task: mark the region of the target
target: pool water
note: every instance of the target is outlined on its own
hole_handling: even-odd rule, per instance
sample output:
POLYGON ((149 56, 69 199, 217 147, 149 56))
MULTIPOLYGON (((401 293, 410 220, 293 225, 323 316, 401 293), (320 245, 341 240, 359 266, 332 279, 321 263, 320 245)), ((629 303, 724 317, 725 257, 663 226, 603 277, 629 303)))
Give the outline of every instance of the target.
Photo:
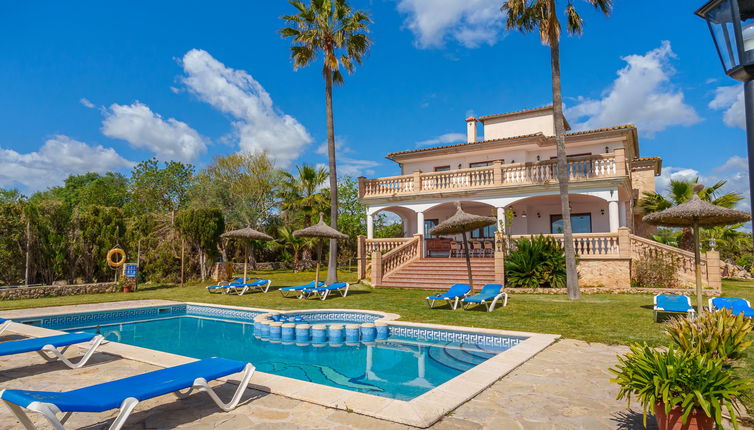
POLYGON ((491 357, 494 353, 449 343, 437 344, 404 340, 388 340, 369 345, 365 344, 321 347, 292 345, 269 342, 255 338, 253 324, 224 321, 191 316, 179 316, 165 319, 84 328, 75 331, 101 332, 106 339, 132 345, 201 359, 216 356, 250 362, 260 371, 287 377, 400 400, 410 400, 447 381, 491 357))

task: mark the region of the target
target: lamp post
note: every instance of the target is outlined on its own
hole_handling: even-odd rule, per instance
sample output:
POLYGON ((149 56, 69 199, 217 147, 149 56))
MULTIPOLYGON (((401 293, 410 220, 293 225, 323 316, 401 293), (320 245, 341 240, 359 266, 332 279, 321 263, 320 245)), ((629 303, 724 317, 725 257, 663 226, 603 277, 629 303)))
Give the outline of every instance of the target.
POLYGON ((711 0, 697 10, 696 14, 707 21, 719 57, 726 74, 732 78, 744 83, 748 161, 749 169, 749 184, 751 201, 754 205, 754 0, 711 0))

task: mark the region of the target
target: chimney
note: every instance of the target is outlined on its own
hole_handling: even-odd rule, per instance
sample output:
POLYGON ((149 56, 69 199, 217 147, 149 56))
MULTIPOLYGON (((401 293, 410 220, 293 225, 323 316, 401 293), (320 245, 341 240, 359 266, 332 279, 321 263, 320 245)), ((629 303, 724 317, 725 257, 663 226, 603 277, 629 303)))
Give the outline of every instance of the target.
POLYGON ((472 116, 466 119, 467 125, 467 143, 477 142, 477 119, 472 116))

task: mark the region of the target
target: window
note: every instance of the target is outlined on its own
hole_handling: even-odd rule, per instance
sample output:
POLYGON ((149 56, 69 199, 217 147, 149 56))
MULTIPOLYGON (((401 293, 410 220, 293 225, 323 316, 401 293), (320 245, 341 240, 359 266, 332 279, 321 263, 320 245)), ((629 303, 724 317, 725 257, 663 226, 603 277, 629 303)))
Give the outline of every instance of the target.
POLYGON ((450 166, 448 165, 444 166, 440 166, 434 167, 434 170, 435 172, 450 171, 450 166))
POLYGON ((481 162, 477 162, 471 163, 469 165, 470 168, 474 168, 490 166, 494 163, 491 161, 485 161, 481 162))
POLYGON ((497 226, 493 224, 485 227, 474 230, 471 233, 471 238, 483 238, 487 239, 490 238, 494 238, 494 235, 497 230, 497 226))
MULTIPOLYGON (((591 220, 591 213, 581 213, 579 214, 571 214, 572 232, 575 233, 592 233, 591 220)), ((551 234, 563 234, 563 226, 562 215, 550 215, 551 227, 551 234)))
POLYGON ((437 236, 430 233, 430 229, 437 225, 438 225, 439 221, 438 219, 425 219, 424 222, 424 237, 427 238, 436 238, 437 236))

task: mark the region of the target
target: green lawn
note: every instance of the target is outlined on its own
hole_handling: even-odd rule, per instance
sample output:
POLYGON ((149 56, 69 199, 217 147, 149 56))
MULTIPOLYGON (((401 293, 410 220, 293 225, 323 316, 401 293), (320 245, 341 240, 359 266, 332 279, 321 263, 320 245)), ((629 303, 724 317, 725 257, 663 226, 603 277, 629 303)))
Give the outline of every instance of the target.
MULTIPOLYGON (((663 325, 653 321, 652 294, 604 294, 584 295, 581 300, 572 302, 565 295, 525 294, 511 294, 509 306, 487 314, 483 309, 464 312, 460 310, 454 312, 446 308, 428 309, 422 298, 428 295, 428 291, 384 288, 374 289, 361 285, 354 285, 346 298, 335 296, 326 301, 286 299, 273 290, 266 294, 257 293, 240 296, 208 294, 203 286, 208 284, 192 283, 182 288, 168 285, 143 285, 138 292, 127 294, 120 293, 32 299, 2 302, 2 310, 125 300, 160 299, 234 305, 284 310, 292 309, 340 308, 369 309, 397 313, 409 321, 561 334, 563 337, 610 344, 622 344, 645 341, 655 346, 666 342, 662 333, 663 325)), ((260 271, 257 276, 272 279, 273 288, 304 283, 313 280, 313 272, 295 273, 288 271, 260 271)), ((723 292, 725 296, 746 298, 754 302, 754 281, 723 281, 723 292)), ((754 347, 744 360, 742 372, 754 375, 754 347)), ((354 281, 355 275, 351 272, 341 272, 341 280, 354 281)), ((750 399, 746 407, 754 412, 754 402, 750 399)))

